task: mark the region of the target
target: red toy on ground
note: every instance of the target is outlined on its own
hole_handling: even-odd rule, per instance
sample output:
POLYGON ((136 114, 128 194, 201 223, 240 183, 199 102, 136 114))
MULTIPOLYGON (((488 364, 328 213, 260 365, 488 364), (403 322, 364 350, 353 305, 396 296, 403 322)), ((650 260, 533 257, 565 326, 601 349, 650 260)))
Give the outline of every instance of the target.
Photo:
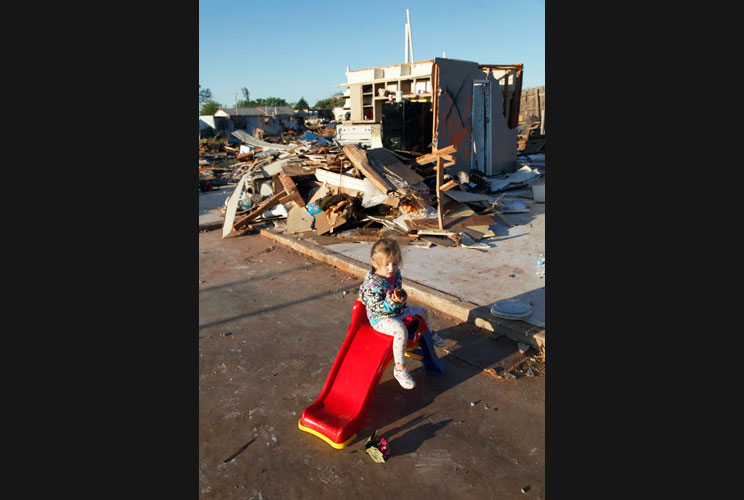
MULTIPOLYGON (((364 304, 357 299, 352 310, 352 320, 345 339, 336 357, 320 394, 314 403, 304 409, 298 424, 299 428, 320 438, 335 448, 340 449, 351 443, 362 426, 368 409, 383 372, 393 360, 392 345, 393 337, 377 332, 370 326, 364 304)), ((437 357, 432 363, 431 356, 436 357, 429 336, 426 343, 427 350, 423 351, 427 370, 441 375, 443 367, 437 357)), ((412 321, 419 320, 413 339, 409 339, 409 346, 416 344, 427 330, 427 326, 420 316, 406 318, 405 322, 410 328, 412 321)), ((423 359, 418 355, 414 355, 418 359, 423 359)))

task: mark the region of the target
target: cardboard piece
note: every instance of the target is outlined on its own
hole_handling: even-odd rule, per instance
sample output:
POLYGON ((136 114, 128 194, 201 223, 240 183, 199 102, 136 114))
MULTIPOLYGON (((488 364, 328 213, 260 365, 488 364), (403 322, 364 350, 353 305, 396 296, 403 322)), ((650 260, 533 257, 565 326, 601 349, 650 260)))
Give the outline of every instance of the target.
POLYGON ((314 225, 316 234, 321 235, 329 232, 332 228, 325 213, 321 211, 314 216, 314 225))
POLYGON ((291 233, 308 232, 312 230, 315 218, 309 214, 306 208, 297 206, 296 204, 293 204, 287 215, 286 230, 287 233, 291 233))

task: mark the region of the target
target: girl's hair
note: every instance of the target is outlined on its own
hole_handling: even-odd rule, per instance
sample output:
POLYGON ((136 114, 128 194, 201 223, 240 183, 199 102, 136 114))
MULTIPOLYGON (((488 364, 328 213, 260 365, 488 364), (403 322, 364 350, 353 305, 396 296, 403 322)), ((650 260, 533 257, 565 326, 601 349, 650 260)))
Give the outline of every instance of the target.
POLYGON ((399 265, 402 263, 402 256, 400 248, 398 244, 395 240, 386 237, 382 237, 373 244, 370 255, 372 262, 380 262, 379 258, 391 258, 398 261, 399 265))

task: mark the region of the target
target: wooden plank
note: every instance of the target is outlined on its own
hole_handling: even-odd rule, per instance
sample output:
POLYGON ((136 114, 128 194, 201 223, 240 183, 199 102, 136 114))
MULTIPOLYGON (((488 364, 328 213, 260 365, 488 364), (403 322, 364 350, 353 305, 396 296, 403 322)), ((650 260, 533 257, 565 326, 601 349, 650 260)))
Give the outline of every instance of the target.
POLYGON ((363 179, 358 179, 350 175, 339 173, 331 172, 327 170, 318 168, 314 172, 315 177, 321 182, 334 186, 341 186, 357 190, 362 192, 364 184, 363 179))
POLYGON ((456 146, 451 145, 446 147, 425 155, 421 155, 414 160, 418 165, 422 165, 436 161, 437 157, 443 155, 449 155, 456 152, 457 150, 456 146))
MULTIPOLYGON (((281 172, 278 177, 283 187, 285 192, 289 195, 291 200, 293 201, 301 208, 305 206, 305 203, 298 191, 294 182, 290 177, 281 172)), ((284 200, 282 203, 286 203, 284 200)))
POLYGON ((432 243, 436 245, 448 247, 456 247, 457 243, 451 239, 447 237, 443 237, 433 236, 424 235, 419 237, 420 240, 425 241, 432 243))
POLYGON ((406 166, 390 151, 384 148, 367 149, 367 156, 375 166, 379 165, 383 171, 388 168, 395 175, 401 178, 410 185, 414 185, 418 184, 424 180, 422 176, 406 166))
POLYGON ((440 186, 439 190, 443 192, 451 189, 457 186, 459 184, 458 183, 455 179, 451 179, 451 180, 444 184, 440 186))
MULTIPOLYGON (((493 216, 487 215, 473 215, 475 216, 455 217, 443 217, 443 224, 444 228, 448 228, 460 226, 486 226, 496 224, 497 220, 493 216)), ((421 219, 411 219, 404 221, 410 230, 427 229, 437 228, 438 224, 437 219, 431 218, 423 218, 421 219)))
POLYGON ((389 181, 381 176, 370 164, 367 158, 366 152, 354 144, 348 144, 343 147, 343 151, 355 167, 360 170, 365 177, 376 187, 383 193, 387 194, 392 191, 396 191, 396 187, 392 185, 389 181))
POLYGON ((439 229, 443 229, 443 219, 442 198, 441 189, 440 189, 443 178, 442 157, 439 155, 437 155, 437 165, 436 188, 436 197, 438 201, 437 207, 437 211, 438 223, 439 229))
POLYGON ((304 167, 300 165, 294 164, 288 164, 281 167, 285 175, 289 176, 312 175, 315 168, 315 166, 308 166, 304 167))
POLYGON ((280 203, 288 194, 284 191, 280 191, 257 205, 252 210, 237 222, 233 223, 233 230, 237 231, 247 226, 250 222, 254 220, 264 212, 280 203))

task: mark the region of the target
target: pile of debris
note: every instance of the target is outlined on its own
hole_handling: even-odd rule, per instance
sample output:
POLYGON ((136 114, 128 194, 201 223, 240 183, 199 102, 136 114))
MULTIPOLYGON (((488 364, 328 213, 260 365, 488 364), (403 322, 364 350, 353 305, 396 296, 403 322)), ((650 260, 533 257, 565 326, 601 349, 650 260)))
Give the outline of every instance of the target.
POLYGON ((482 250, 489 247, 479 240, 495 235, 488 226, 500 223, 512 226, 504 214, 529 211, 524 203, 514 199, 503 200, 505 192, 527 186, 545 174, 526 165, 510 175, 487 178, 461 171, 451 177, 443 169, 454 164, 455 147, 451 146, 426 154, 405 153, 380 147, 366 150, 354 144, 340 145, 335 141, 308 131, 295 142, 288 144, 265 143, 251 136, 232 133, 244 141, 229 166, 211 167, 213 173, 222 167, 221 178, 236 182, 232 195, 226 200, 222 237, 241 235, 254 230, 260 225, 322 244, 356 241, 375 241, 382 233, 403 243, 428 247, 438 245, 482 250))
POLYGON ((231 183, 231 179, 235 168, 236 157, 239 153, 239 149, 228 145, 225 141, 221 141, 213 138, 199 140, 199 191, 209 191, 217 189, 221 186, 231 183))
POLYGON ((518 133, 518 151, 522 154, 528 155, 526 154, 545 153, 545 134, 541 132, 541 122, 537 122, 519 124, 518 133))

